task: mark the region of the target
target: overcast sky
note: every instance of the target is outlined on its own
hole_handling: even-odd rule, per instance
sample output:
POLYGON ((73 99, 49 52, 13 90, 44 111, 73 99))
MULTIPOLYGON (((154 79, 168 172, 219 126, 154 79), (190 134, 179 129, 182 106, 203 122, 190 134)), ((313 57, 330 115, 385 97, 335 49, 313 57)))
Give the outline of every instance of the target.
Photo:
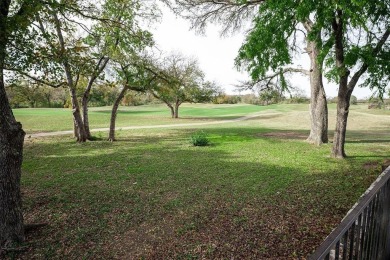
MULTIPOLYGON (((167 9, 163 7, 163 17, 160 24, 155 25, 154 36, 156 42, 160 49, 167 53, 173 51, 180 52, 187 56, 191 56, 196 57, 199 61, 201 69, 205 72, 207 79, 216 81, 228 94, 236 94, 234 86, 241 80, 248 80, 248 75, 244 72, 240 73, 234 66, 234 60, 240 47, 244 40, 244 32, 238 33, 229 37, 220 37, 218 27, 212 25, 207 28, 206 35, 196 35, 194 31, 190 30, 189 22, 177 17, 167 9)), ((310 92, 309 81, 307 77, 301 76, 293 76, 290 80, 292 85, 301 89, 309 96, 310 92)), ((324 81, 326 93, 328 97, 332 97, 337 96, 337 86, 333 84, 328 84, 324 81)), ((369 89, 356 88, 353 94, 359 98, 364 98, 368 97, 372 94, 369 89)), ((303 68, 307 67, 309 63, 308 59, 303 54, 301 58, 295 62, 301 64, 303 68)))

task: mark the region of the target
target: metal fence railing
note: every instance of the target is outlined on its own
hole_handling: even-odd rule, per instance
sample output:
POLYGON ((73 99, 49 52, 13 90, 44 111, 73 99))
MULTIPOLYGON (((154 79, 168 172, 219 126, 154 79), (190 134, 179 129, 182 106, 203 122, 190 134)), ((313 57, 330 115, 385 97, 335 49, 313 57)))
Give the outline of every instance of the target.
POLYGON ((329 236, 325 240, 309 258, 310 260, 325 259, 333 260, 342 259, 382 260, 386 260, 390 259, 390 167, 388 167, 377 179, 362 196, 359 201, 348 213, 337 228, 333 230, 329 236))

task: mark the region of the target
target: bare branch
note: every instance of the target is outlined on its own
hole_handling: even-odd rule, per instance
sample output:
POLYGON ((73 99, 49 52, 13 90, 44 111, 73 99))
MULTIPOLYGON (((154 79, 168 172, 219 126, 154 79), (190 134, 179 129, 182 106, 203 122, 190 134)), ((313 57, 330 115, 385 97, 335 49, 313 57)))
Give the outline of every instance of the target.
MULTIPOLYGON (((359 79, 365 72, 368 68, 368 66, 369 66, 367 62, 364 62, 360 68, 352 77, 349 83, 348 84, 348 89, 353 89, 356 85, 359 79)), ((381 38, 374 49, 372 54, 374 58, 379 52, 380 52, 383 46, 389 37, 390 35, 390 29, 388 28, 382 36, 381 38)))
POLYGON ((12 68, 5 68, 5 70, 12 71, 16 72, 18 74, 26 77, 38 83, 49 86, 55 88, 63 87, 67 85, 67 83, 66 82, 54 83, 40 79, 41 78, 29 74, 21 70, 16 69, 12 68))
POLYGON ((223 26, 221 34, 225 35, 230 32, 233 32, 242 28, 243 23, 253 18, 259 4, 263 3, 266 0, 252 0, 239 2, 232 0, 176 0, 176 6, 168 5, 175 13, 186 19, 191 21, 191 27, 198 32, 203 33, 208 23, 215 23, 223 26))
POLYGON ((243 89, 251 89, 258 88, 261 90, 270 88, 270 86, 274 86, 273 80, 283 74, 283 75, 291 73, 300 73, 309 76, 311 71, 300 68, 285 68, 280 71, 267 75, 266 76, 255 81, 244 81, 237 85, 235 85, 235 87, 243 89))

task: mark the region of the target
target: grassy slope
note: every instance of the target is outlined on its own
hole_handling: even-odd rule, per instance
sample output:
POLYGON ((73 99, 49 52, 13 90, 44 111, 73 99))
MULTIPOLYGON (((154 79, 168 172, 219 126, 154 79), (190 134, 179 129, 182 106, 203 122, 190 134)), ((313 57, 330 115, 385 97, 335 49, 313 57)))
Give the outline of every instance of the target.
MULTIPOLYGON (((308 133, 307 129, 308 123, 307 105, 282 105, 270 107, 257 118, 242 122, 225 125, 201 127, 210 135, 213 144, 208 147, 190 147, 187 139, 197 129, 160 129, 120 131, 118 143, 99 141, 76 145, 72 139, 61 138, 29 139, 26 144, 22 179, 26 222, 49 222, 50 226, 29 235, 28 243, 32 244, 32 249, 20 257, 28 259, 56 258, 61 259, 88 258, 99 259, 116 258, 127 259, 144 257, 148 259, 247 258, 261 259, 268 258, 276 259, 305 257, 331 230, 380 172, 382 163, 389 158, 390 138, 388 134, 390 113, 373 112, 360 107, 352 107, 346 147, 349 158, 341 161, 329 158, 330 145, 315 147, 303 142, 308 133)), ((229 116, 243 107, 231 106, 222 110, 218 106, 209 106, 211 115, 220 117, 229 116)), ((188 116, 210 117, 205 108, 188 106, 188 116)), ((260 107, 253 107, 240 113, 251 112, 260 107)), ((158 106, 155 114, 157 119, 161 110, 158 106)), ((335 111, 331 106, 331 123, 335 111)), ((146 108, 139 107, 139 112, 146 108)))

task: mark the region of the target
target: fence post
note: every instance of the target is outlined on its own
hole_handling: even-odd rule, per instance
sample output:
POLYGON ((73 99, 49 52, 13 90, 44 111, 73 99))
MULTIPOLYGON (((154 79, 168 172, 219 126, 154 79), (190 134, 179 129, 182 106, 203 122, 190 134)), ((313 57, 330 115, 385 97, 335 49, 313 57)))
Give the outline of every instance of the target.
POLYGON ((385 187, 386 191, 385 193, 386 195, 385 201, 386 209, 384 213, 384 214, 386 217, 386 224, 385 229, 387 230, 385 240, 386 241, 384 253, 384 258, 382 259, 390 259, 390 179, 385 187))

